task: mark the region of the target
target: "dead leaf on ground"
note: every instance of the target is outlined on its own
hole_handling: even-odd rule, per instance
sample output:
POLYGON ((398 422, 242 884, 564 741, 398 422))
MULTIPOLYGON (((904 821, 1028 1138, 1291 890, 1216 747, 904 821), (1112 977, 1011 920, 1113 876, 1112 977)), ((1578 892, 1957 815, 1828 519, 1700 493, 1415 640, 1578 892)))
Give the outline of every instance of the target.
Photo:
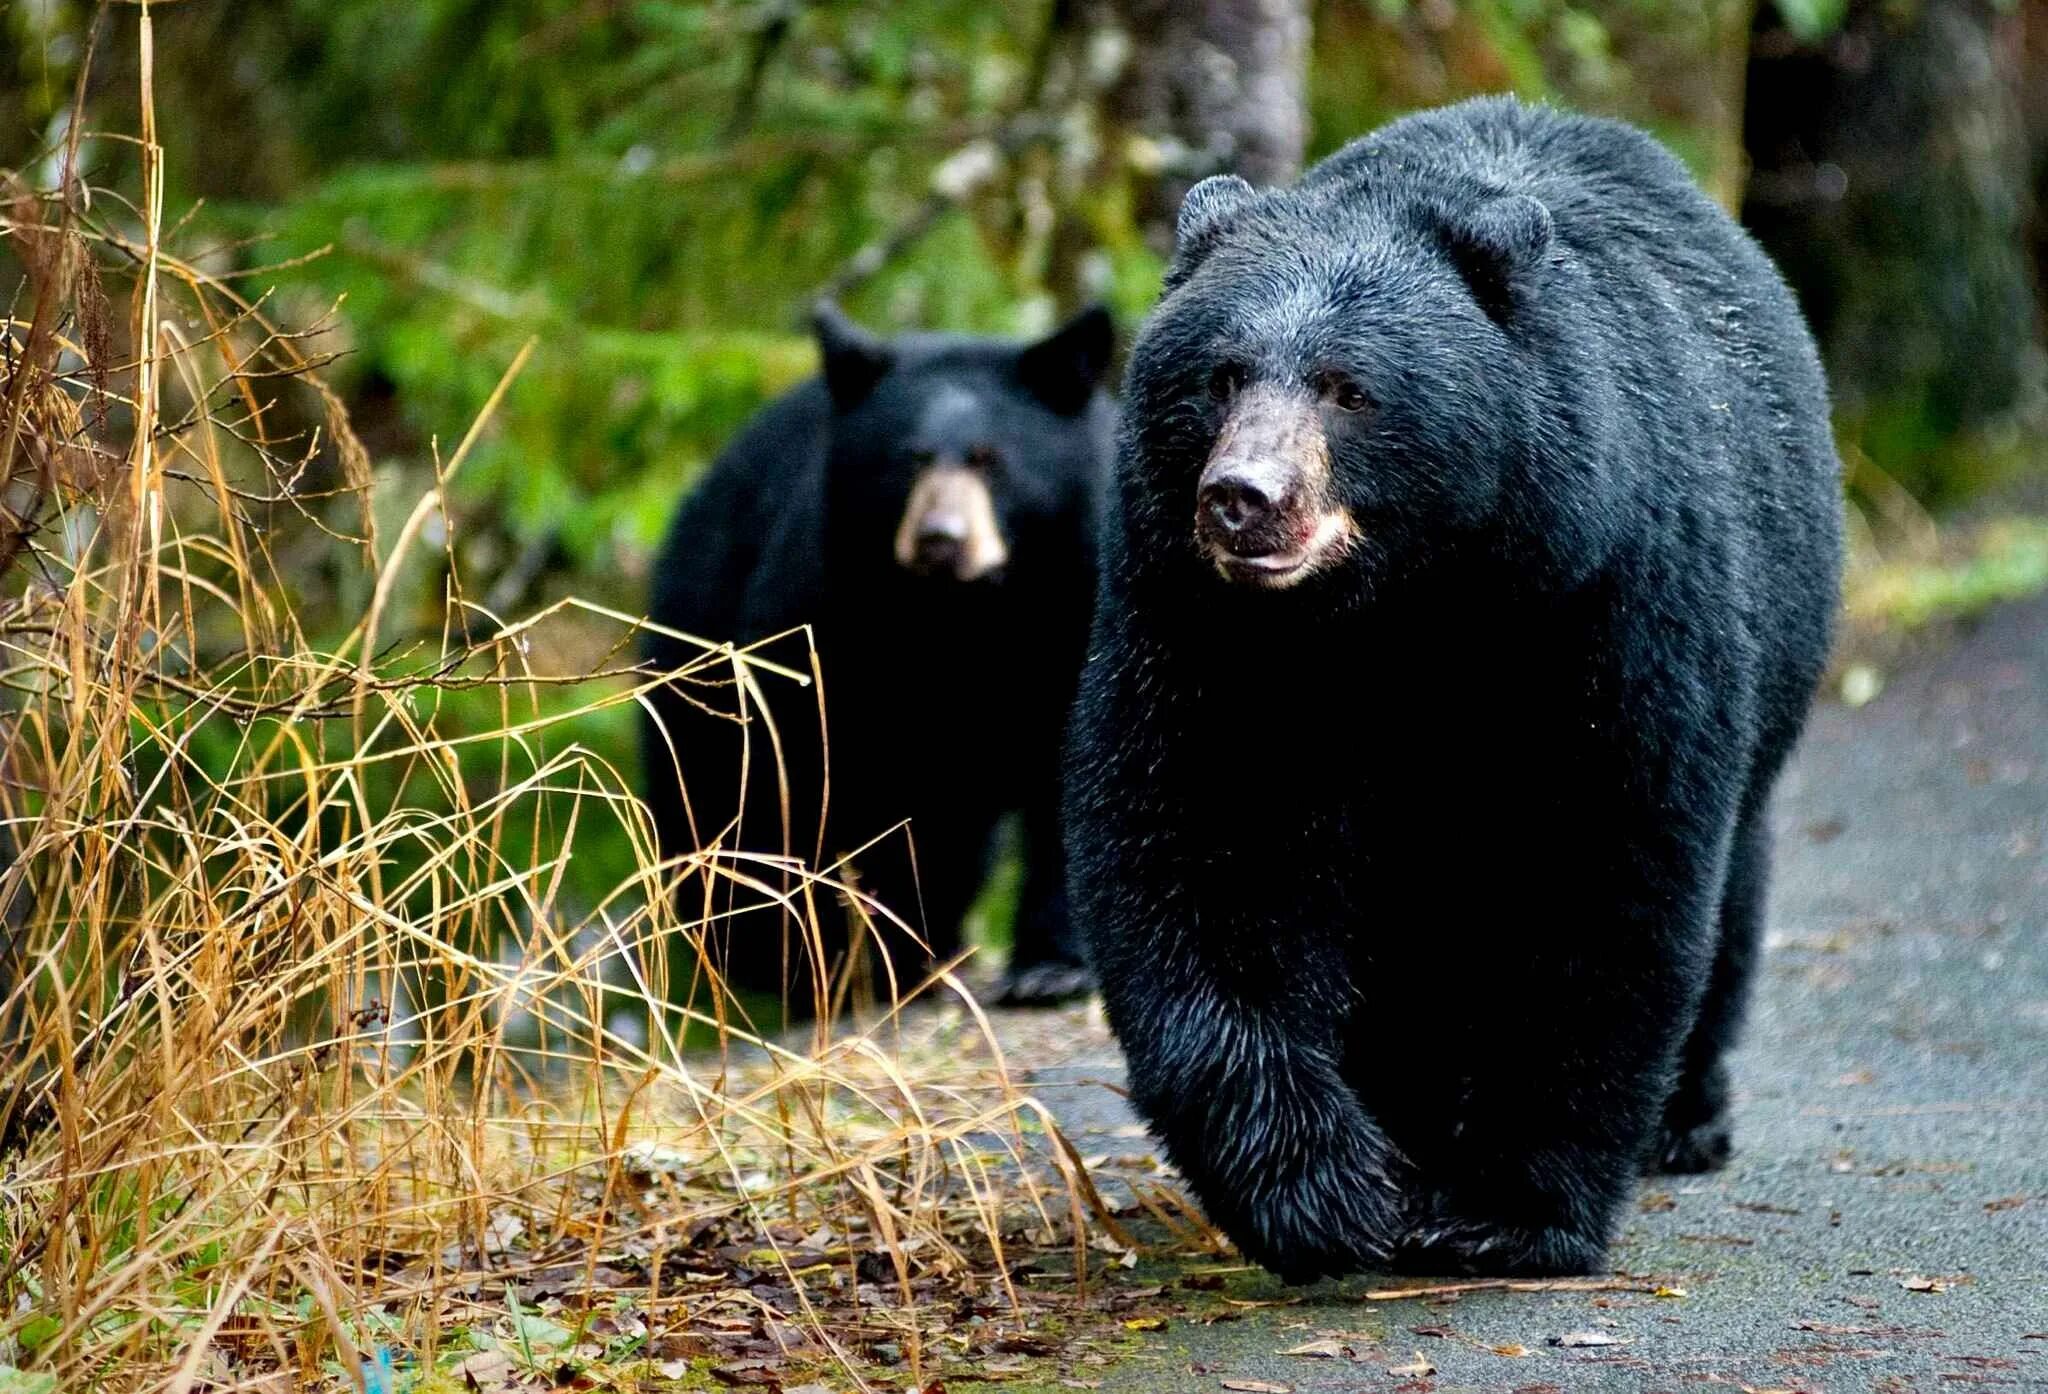
POLYGON ((1166 1329, 1169 1323, 1166 1318, 1155 1316, 1142 1316, 1126 1319, 1122 1324, 1125 1329, 1135 1332, 1154 1332, 1166 1329))
POLYGON ((462 1360, 455 1372, 473 1387, 489 1387, 504 1380, 515 1369, 515 1362, 502 1351, 492 1350, 471 1355, 462 1360))
POLYGON ((1900 1286, 1907 1291, 1938 1294, 1947 1292, 1951 1286, 1950 1281, 1923 1276, 1911 1276, 1900 1280, 1900 1286))
POLYGON ((1580 1330, 1565 1333, 1549 1338, 1549 1344, 1559 1347, 1568 1348, 1603 1347, 1624 1344, 1624 1338, 1596 1330, 1580 1330))
POLYGON ((1238 1394, 1293 1394, 1292 1386, 1280 1383, 1255 1379, 1237 1379, 1225 1378, 1220 1381, 1221 1388, 1228 1391, 1234 1391, 1238 1394))
POLYGON ((1334 1338, 1322 1338, 1277 1352, 1282 1356, 1310 1358, 1353 1360, 1358 1358, 1354 1347, 1334 1338))
POLYGON ((709 1372, 718 1382, 735 1387, 756 1387, 771 1386, 779 1388, 781 1383, 780 1372, 760 1363, 731 1366, 712 1366, 709 1372))
POLYGON ((1527 1357, 1531 1352, 1527 1347, 1518 1343, 1499 1345, 1491 1347, 1492 1352, 1497 1355, 1510 1358, 1527 1357))
POLYGON ((1421 1378, 1436 1374, 1436 1367, 1419 1351, 1415 1351, 1411 1362, 1405 1365, 1390 1367, 1387 1372, 1391 1376, 1421 1378))

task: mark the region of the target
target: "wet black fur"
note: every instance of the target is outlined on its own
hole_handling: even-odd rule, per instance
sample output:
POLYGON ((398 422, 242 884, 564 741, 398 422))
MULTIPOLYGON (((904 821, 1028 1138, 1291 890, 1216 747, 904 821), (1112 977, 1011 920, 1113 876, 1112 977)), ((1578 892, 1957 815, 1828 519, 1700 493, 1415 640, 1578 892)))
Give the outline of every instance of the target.
POLYGON ((1572 1273, 1600 1267, 1615 1219, 1645 1165, 1699 1170, 1728 1155, 1726 1049, 1736 1032, 1757 947, 1769 856, 1766 799, 1804 720, 1827 651, 1837 587, 1841 506, 1824 379, 1795 302, 1763 255, 1658 145, 1629 127, 1488 98, 1406 118, 1341 150, 1291 189, 1260 194, 1226 180, 1191 196, 1168 292, 1132 352, 1100 601, 1069 752, 1069 875, 1137 1102, 1211 1213, 1251 1257, 1295 1279, 1385 1264, 1426 1271, 1572 1273), (1324 413, 1337 484, 1362 537, 1342 563, 1277 594, 1226 584, 1194 547, 1195 482, 1226 411, 1207 386, 1226 360, 1257 381, 1304 384, 1335 370, 1364 385, 1369 410, 1324 413))

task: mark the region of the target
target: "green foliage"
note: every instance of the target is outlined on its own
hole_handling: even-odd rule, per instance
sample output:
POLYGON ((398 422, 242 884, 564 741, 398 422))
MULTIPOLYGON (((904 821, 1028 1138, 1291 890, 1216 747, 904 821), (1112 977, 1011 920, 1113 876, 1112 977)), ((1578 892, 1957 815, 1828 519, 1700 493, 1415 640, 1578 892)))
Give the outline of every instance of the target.
POLYGON ((2022 599, 2048 589, 2048 520, 2022 517, 2001 520, 1986 527, 1973 540, 1966 555, 1940 563, 1903 564, 1881 569, 1851 587, 1850 608, 1859 617, 1911 630, 1938 620, 1966 619, 1998 602, 2022 599))
POLYGON ((1812 41, 1833 32, 1840 24, 1846 13, 1848 0, 1773 0, 1774 9, 1793 33, 1803 40, 1812 41))
MULTIPOLYGON (((803 316, 816 289, 917 209, 933 167, 1017 106, 1046 14, 1038 6, 693 4, 664 0, 600 7, 560 0, 428 0, 395 9, 376 0, 294 0, 279 6, 222 5, 166 17, 159 58, 165 90, 191 94, 220 79, 214 45, 234 18, 235 83, 277 119, 231 137, 232 159, 205 159, 209 139, 172 140, 172 206, 195 194, 211 200, 195 220, 247 264, 296 263, 258 278, 301 323, 343 306, 327 348, 348 350, 335 370, 385 461, 424 481, 433 437, 462 429, 523 341, 537 337, 539 350, 457 488, 459 534, 471 576, 502 572, 525 547, 555 548, 558 585, 632 605, 666 512, 691 478, 749 413, 812 367, 803 316)), ((967 210, 943 216, 851 300, 854 312, 877 323, 1013 332, 1049 319, 1041 268, 1009 261, 967 210)), ((1127 249, 1109 260, 1121 302, 1149 301, 1157 266, 1127 249)))

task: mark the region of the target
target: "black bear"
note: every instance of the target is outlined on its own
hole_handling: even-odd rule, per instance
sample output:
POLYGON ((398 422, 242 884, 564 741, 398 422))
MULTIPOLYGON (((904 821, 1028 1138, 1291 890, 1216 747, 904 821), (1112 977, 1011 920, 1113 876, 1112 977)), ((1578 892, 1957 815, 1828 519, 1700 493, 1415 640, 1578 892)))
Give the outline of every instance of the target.
POLYGON ((1793 298, 1758 248, 1653 140, 1625 126, 1491 98, 1407 117, 1344 148, 1289 189, 1258 193, 1229 175, 1199 183, 1183 203, 1165 295, 1132 350, 1092 642, 1073 722, 1067 802, 1071 885, 1136 1102, 1211 1214, 1251 1257, 1295 1280, 1389 1263, 1414 1271, 1571 1273, 1595 1268, 1640 1171, 1709 1169, 1729 1154, 1727 1048, 1738 1025, 1758 944, 1769 855, 1767 796, 1803 724, 1830 642, 1841 551, 1839 481, 1823 374, 1793 298))
MULTIPOLYGON (((722 453, 680 508, 654 566, 650 617, 660 625, 705 639, 745 644, 811 625, 825 694, 822 734, 816 693, 764 674, 743 694, 729 666, 653 690, 642 727, 646 795, 666 855, 712 845, 825 865, 853 852, 859 890, 924 934, 932 955, 946 958, 992 863, 992 834, 1005 814, 1020 814, 1024 870, 1005 996, 1016 1001, 1054 1000, 1087 989, 1082 947, 1069 921, 1059 827, 1059 754, 1095 594, 1095 541, 1113 442, 1114 408, 1099 383, 1113 350, 1108 312, 1093 307, 1035 344, 924 334, 883 341, 824 304, 815 315, 823 371, 764 408, 722 453), (886 836, 909 819, 910 840, 886 836)), ((814 942, 797 925, 842 919, 822 895, 812 915, 731 914, 724 895, 689 911, 713 919, 711 941, 732 984, 766 992, 787 984, 799 1012, 824 1002, 818 989, 844 952, 843 932, 814 942)), ((703 656, 703 648, 655 633, 644 647, 649 666, 668 672, 703 656)), ((762 653, 809 668, 801 634, 762 653)), ((907 962, 896 940, 889 959, 899 982, 922 966, 922 951, 907 962)), ((760 862, 728 862, 736 875, 773 880, 760 862)))

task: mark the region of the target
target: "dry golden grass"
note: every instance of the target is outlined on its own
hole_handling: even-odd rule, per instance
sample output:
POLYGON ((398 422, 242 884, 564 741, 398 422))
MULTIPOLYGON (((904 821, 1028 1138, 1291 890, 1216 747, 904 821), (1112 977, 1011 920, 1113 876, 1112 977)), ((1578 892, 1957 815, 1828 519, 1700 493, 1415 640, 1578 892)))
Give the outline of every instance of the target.
MULTIPOLYGON (((629 777, 576 741, 579 721, 639 698, 652 680, 616 657, 579 706, 543 700, 574 676, 534 670, 527 640, 566 608, 617 626, 619 655, 630 654, 632 619, 572 603, 512 623, 481 611, 456 573, 444 490, 490 422, 495 396, 393 537, 374 536, 368 461, 306 338, 271 323, 261 301, 178 257, 166 241, 146 8, 109 32, 142 48, 141 188, 129 203, 71 182, 42 196, 12 183, 0 213, 24 286, 0 339, 0 652, 4 652, 0 997, 0 1381, 60 1389, 467 1388, 596 1368, 631 1388, 638 1359, 792 1350, 860 1386, 861 1351, 889 1342, 922 1388, 935 1284, 1015 1316, 1004 1234, 1081 1244, 1089 1185, 1038 1105, 1012 1088, 980 1012, 949 973, 924 986, 957 1004, 941 1081, 906 1068, 897 1016, 791 1048, 749 1029, 700 953, 717 915, 678 918, 674 905, 777 905, 813 932, 821 914, 886 915, 828 876, 720 847, 661 862, 629 777), (303 631, 290 599, 312 538, 330 570, 360 570, 370 597, 351 633, 321 650, 303 631), (566 907, 562 877, 581 840, 628 838, 638 869, 596 906, 566 907), (440 633, 411 633, 392 606, 402 568, 440 547, 449 583, 440 633), (487 729, 459 728, 441 697, 484 689, 498 700, 487 729), (773 1311, 749 1287, 748 1267, 775 1276, 773 1311), (272 548, 295 537, 291 578, 272 548)), ((706 643, 696 673, 752 686, 802 679, 748 654, 706 643)))

